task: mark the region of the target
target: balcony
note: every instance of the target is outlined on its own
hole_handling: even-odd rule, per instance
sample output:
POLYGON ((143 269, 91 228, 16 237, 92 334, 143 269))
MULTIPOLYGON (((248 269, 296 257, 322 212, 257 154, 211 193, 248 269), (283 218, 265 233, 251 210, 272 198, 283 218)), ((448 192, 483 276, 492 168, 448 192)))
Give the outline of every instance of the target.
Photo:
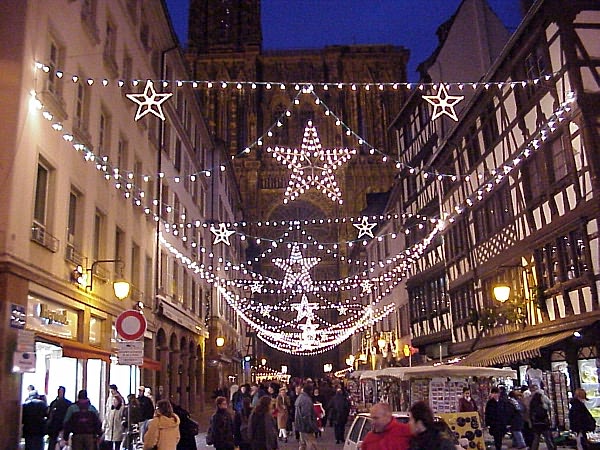
POLYGON ((59 244, 59 240, 52 235, 46 231, 45 227, 34 223, 31 229, 31 241, 35 242, 40 245, 55 253, 58 251, 59 244))

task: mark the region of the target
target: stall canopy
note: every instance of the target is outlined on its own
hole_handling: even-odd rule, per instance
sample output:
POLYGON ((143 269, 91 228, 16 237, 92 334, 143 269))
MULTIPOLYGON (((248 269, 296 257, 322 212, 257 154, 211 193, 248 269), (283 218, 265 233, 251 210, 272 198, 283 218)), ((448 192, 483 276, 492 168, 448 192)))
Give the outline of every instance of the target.
POLYGON ((499 364, 509 364, 528 359, 541 356, 540 349, 546 347, 563 340, 573 335, 573 330, 557 333, 528 339, 493 347, 479 349, 474 351, 458 363, 460 366, 489 366, 499 364))
POLYGON ((377 379, 381 377, 389 377, 398 378, 402 380, 413 378, 457 377, 500 377, 517 378, 516 371, 511 369, 463 366, 453 365, 441 365, 439 366, 396 367, 372 371, 366 371, 361 374, 360 379, 377 379))

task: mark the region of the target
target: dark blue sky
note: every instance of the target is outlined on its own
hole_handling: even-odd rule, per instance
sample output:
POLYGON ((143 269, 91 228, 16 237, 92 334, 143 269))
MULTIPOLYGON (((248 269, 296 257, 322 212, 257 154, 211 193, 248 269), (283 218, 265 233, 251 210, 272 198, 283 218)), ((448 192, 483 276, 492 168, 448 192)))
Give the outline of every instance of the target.
MULTIPOLYGON (((417 65, 430 55, 437 45, 437 37, 435 33, 438 26, 450 18, 460 4, 462 0, 261 0, 263 37, 263 49, 320 48, 328 45, 345 44, 388 44, 401 45, 411 50, 408 71, 409 80, 415 82, 417 78, 415 72, 417 65)), ((521 17, 518 0, 487 0, 492 8, 508 28, 512 31, 517 27, 521 17)), ((187 41, 187 24, 189 0, 166 0, 177 33, 181 43, 185 45, 187 41)))

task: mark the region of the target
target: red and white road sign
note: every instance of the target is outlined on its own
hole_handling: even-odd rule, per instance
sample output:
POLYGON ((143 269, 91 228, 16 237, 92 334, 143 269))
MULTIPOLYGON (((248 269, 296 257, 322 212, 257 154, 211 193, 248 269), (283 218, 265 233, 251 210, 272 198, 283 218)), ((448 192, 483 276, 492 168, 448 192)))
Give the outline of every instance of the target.
POLYGON ((115 325, 117 333, 123 340, 136 340, 143 336, 147 327, 147 323, 143 314, 136 310, 126 310, 118 316, 115 325))

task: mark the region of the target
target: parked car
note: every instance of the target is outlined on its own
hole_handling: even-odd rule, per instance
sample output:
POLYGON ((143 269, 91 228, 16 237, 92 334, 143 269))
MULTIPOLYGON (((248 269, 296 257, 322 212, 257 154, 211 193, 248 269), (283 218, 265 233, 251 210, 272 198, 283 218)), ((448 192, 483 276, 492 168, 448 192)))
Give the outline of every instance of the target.
MULTIPOLYGON (((367 433, 372 429, 372 421, 369 413, 358 413, 356 416, 349 430, 345 441, 343 450, 358 450, 367 433)), ((401 423, 409 423, 409 416, 408 412, 393 412, 393 418, 401 423)), ((456 433, 452 432, 446 423, 441 418, 436 416, 435 420, 443 423, 446 429, 446 432, 451 436, 456 436, 456 433)))

